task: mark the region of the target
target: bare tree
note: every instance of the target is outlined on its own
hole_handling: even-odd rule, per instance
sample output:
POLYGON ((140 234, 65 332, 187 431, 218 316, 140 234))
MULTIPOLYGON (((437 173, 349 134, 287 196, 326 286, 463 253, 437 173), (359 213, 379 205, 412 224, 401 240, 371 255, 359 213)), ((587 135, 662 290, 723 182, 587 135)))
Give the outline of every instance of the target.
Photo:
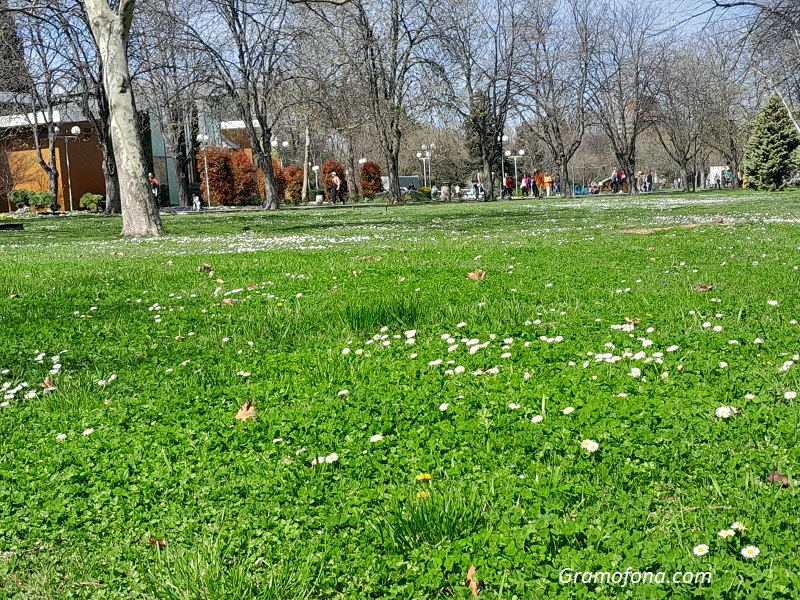
POLYGON ((523 45, 516 38, 526 24, 523 11, 525 6, 516 0, 444 0, 437 5, 437 21, 440 25, 437 40, 441 48, 442 101, 447 108, 457 113, 465 124, 469 143, 473 146, 473 152, 480 156, 487 198, 494 196, 494 178, 493 167, 502 154, 500 140, 520 82, 519 67, 522 62, 523 45))
POLYGON ((82 0, 96 49, 102 65, 102 78, 109 111, 109 129, 113 147, 119 182, 120 201, 123 223, 122 234, 136 237, 160 235, 163 231, 160 216, 147 179, 147 166, 137 116, 128 63, 128 48, 136 0, 82 0))
MULTIPOLYGON (((686 41, 683 47, 675 48, 661 72, 670 84, 661 87, 657 96, 654 129, 661 144, 668 155, 677 164, 684 191, 689 191, 690 187, 688 177, 690 163, 695 160, 703 147, 702 140, 707 127, 711 110, 711 100, 707 84, 707 73, 710 65, 694 41, 686 41)), ((691 180, 696 184, 696 176, 691 180)))
POLYGON ((202 53, 195 46, 182 43, 182 27, 170 14, 178 14, 189 6, 180 0, 161 0, 144 3, 135 30, 137 42, 134 61, 136 65, 135 83, 144 99, 143 105, 156 120, 164 142, 166 156, 175 166, 177 191, 179 206, 187 207, 189 199, 189 181, 190 151, 194 146, 192 123, 196 114, 197 102, 209 76, 202 53))
POLYGON ((273 130, 283 108, 281 87, 290 77, 291 66, 288 62, 293 44, 292 31, 286 26, 289 6, 285 0, 208 0, 195 3, 189 14, 172 14, 172 18, 182 23, 188 41, 206 55, 214 69, 213 82, 224 90, 231 99, 242 122, 252 149, 254 166, 263 174, 267 207, 275 211, 279 205, 278 192, 271 159, 271 145, 273 130))
POLYGON ((598 40, 595 24, 598 17, 597 3, 584 0, 550 0, 534 6, 530 27, 526 32, 530 48, 524 61, 526 78, 521 94, 521 116, 530 125, 531 130, 548 149, 556 169, 563 177, 572 194, 570 180, 569 163, 581 144, 589 116, 589 93, 591 85, 592 66, 596 59, 598 40))
MULTIPOLYGON (((18 14, 15 25, 19 40, 24 50, 25 66, 20 78, 19 92, 14 99, 14 104, 23 111, 26 128, 32 139, 39 165, 48 177, 50 190, 57 204, 59 197, 59 173, 56 158, 56 146, 63 109, 69 92, 65 65, 59 53, 60 44, 58 28, 47 22, 41 21, 35 14, 18 14)), ((6 68, 20 68, 18 64, 8 64, 6 68)), ((66 205, 62 198, 62 206, 66 205)))
MULTIPOLYGON (((637 162, 636 146, 639 135, 653 124, 657 107, 656 100, 663 81, 659 74, 662 70, 668 45, 657 33, 658 29, 654 12, 646 4, 632 0, 611 4, 604 13, 600 28, 608 34, 603 36, 594 72, 596 79, 592 100, 594 114, 609 139, 619 166, 632 178, 637 162)), ((636 187, 631 184, 630 189, 636 193, 636 187)))
MULTIPOLYGON (((350 86, 362 88, 387 169, 390 199, 394 202, 400 201, 399 164, 402 136, 412 108, 412 100, 422 95, 421 79, 427 60, 424 54, 425 45, 432 39, 431 15, 426 0, 360 0, 347 6, 337 15, 317 14, 337 37, 341 70, 352 72, 355 76, 347 86, 342 85, 341 73, 337 73, 339 94, 347 94, 350 86)), ((354 177, 358 169, 353 168, 354 177)))

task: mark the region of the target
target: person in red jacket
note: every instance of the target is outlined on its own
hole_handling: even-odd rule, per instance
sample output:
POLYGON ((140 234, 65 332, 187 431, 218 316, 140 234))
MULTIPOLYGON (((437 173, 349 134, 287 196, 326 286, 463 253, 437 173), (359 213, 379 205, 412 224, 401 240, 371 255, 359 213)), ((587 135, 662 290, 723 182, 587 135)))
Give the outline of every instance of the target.
POLYGON ((510 199, 512 196, 513 184, 514 180, 510 175, 505 178, 503 193, 503 197, 507 197, 510 199))

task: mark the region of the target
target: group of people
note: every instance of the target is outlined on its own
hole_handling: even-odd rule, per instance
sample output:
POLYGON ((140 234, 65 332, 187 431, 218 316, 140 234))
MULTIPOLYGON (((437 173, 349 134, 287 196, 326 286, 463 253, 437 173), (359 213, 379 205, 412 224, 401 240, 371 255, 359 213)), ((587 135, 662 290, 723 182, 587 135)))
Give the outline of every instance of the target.
POLYGON ((561 197, 562 193, 561 186, 561 178, 559 174, 552 175, 535 169, 531 175, 524 175, 521 181, 521 192, 523 196, 532 196, 538 199, 540 196, 549 197, 553 196, 561 197))
POLYGON ((742 172, 737 172, 735 176, 733 171, 729 164, 726 166, 722 173, 716 175, 713 185, 715 189, 727 189, 736 187, 737 182, 741 182, 743 178, 742 172))
MULTIPOLYGON (((562 197, 561 178, 559 174, 553 175, 535 169, 531 175, 525 174, 520 181, 520 195, 527 197, 532 196, 536 198, 553 196, 562 197)), ((501 183, 501 198, 511 198, 514 192, 515 178, 506 173, 501 183)), ((478 199, 485 196, 485 191, 482 181, 482 176, 481 172, 477 172, 473 180, 473 192, 476 199, 478 199)))

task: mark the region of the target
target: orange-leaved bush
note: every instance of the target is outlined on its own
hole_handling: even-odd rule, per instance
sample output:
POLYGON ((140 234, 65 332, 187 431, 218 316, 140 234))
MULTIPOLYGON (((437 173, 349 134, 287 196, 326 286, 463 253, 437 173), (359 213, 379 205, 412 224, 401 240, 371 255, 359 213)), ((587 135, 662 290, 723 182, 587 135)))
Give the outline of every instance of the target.
POLYGON ((297 204, 301 201, 302 195, 303 177, 304 173, 302 168, 296 165, 292 165, 285 168, 284 171, 286 194, 287 200, 291 201, 292 203, 297 204))
POLYGON ((381 178, 381 169, 378 163, 371 161, 366 161, 361 168, 361 190, 363 195, 368 196, 374 195, 380 193, 383 189, 381 178))
POLYGON ((205 194, 210 187, 212 204, 231 206, 248 202, 251 197, 256 194, 257 187, 251 160, 244 151, 215 147, 210 147, 198 154, 198 167, 201 177, 201 191, 204 203, 209 201, 205 194), (206 186, 206 160, 207 158, 208 184, 206 186))

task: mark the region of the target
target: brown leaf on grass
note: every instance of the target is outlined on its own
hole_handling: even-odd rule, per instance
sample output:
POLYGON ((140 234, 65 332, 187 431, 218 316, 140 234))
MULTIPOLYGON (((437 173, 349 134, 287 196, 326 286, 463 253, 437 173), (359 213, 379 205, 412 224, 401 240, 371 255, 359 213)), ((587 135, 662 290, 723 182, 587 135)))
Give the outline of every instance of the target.
POLYGON ((149 544, 160 549, 164 549, 166 546, 166 541, 165 539, 153 538, 148 538, 148 544, 149 544))
POLYGON ((242 421, 246 421, 251 419, 255 420, 256 409, 251 398, 240 407, 240 408, 235 417, 237 419, 242 421))
POLYGON ((217 278, 215 281, 215 283, 219 284, 223 284, 224 282, 224 280, 220 278, 217 278))
POLYGON ((9 300, 10 299, 14 299, 19 297, 19 295, 15 293, 12 293, 8 295, 9 300))
POLYGON ((641 319, 637 317, 635 318, 625 317, 625 321, 630 324, 638 325, 641 321, 641 319))
POLYGON ((258 284, 256 283, 252 283, 248 285, 248 289, 251 290, 257 289, 258 288, 258 284))
POLYGON ((698 284, 693 286, 693 290, 696 291, 701 292, 705 292, 710 291, 714 289, 714 285, 712 284, 698 284))
POLYGON ((789 487, 789 481, 788 477, 777 470, 773 470, 765 481, 769 483, 774 482, 780 483, 782 487, 786 488, 789 487))
POLYGON ((476 567, 473 565, 471 565, 468 571, 465 584, 471 591, 473 597, 478 598, 478 582, 476 578, 476 567))
POLYGON ((45 379, 43 383, 40 384, 40 386, 46 389, 51 389, 56 387, 55 382, 48 374, 45 379))
POLYGON ((212 271, 213 269, 212 265, 211 265, 207 263, 202 264, 197 270, 201 272, 204 271, 212 271))
POLYGON ((477 281, 484 280, 487 274, 485 270, 480 269, 476 269, 476 270, 467 274, 467 278, 477 281))
POLYGON ((239 301, 238 299, 230 298, 226 298, 224 299, 223 299, 221 304, 227 306, 232 305, 238 302, 239 301))
POLYGON ((163 264, 167 266, 171 266, 173 265, 173 261, 171 260, 169 260, 163 263, 163 264))

